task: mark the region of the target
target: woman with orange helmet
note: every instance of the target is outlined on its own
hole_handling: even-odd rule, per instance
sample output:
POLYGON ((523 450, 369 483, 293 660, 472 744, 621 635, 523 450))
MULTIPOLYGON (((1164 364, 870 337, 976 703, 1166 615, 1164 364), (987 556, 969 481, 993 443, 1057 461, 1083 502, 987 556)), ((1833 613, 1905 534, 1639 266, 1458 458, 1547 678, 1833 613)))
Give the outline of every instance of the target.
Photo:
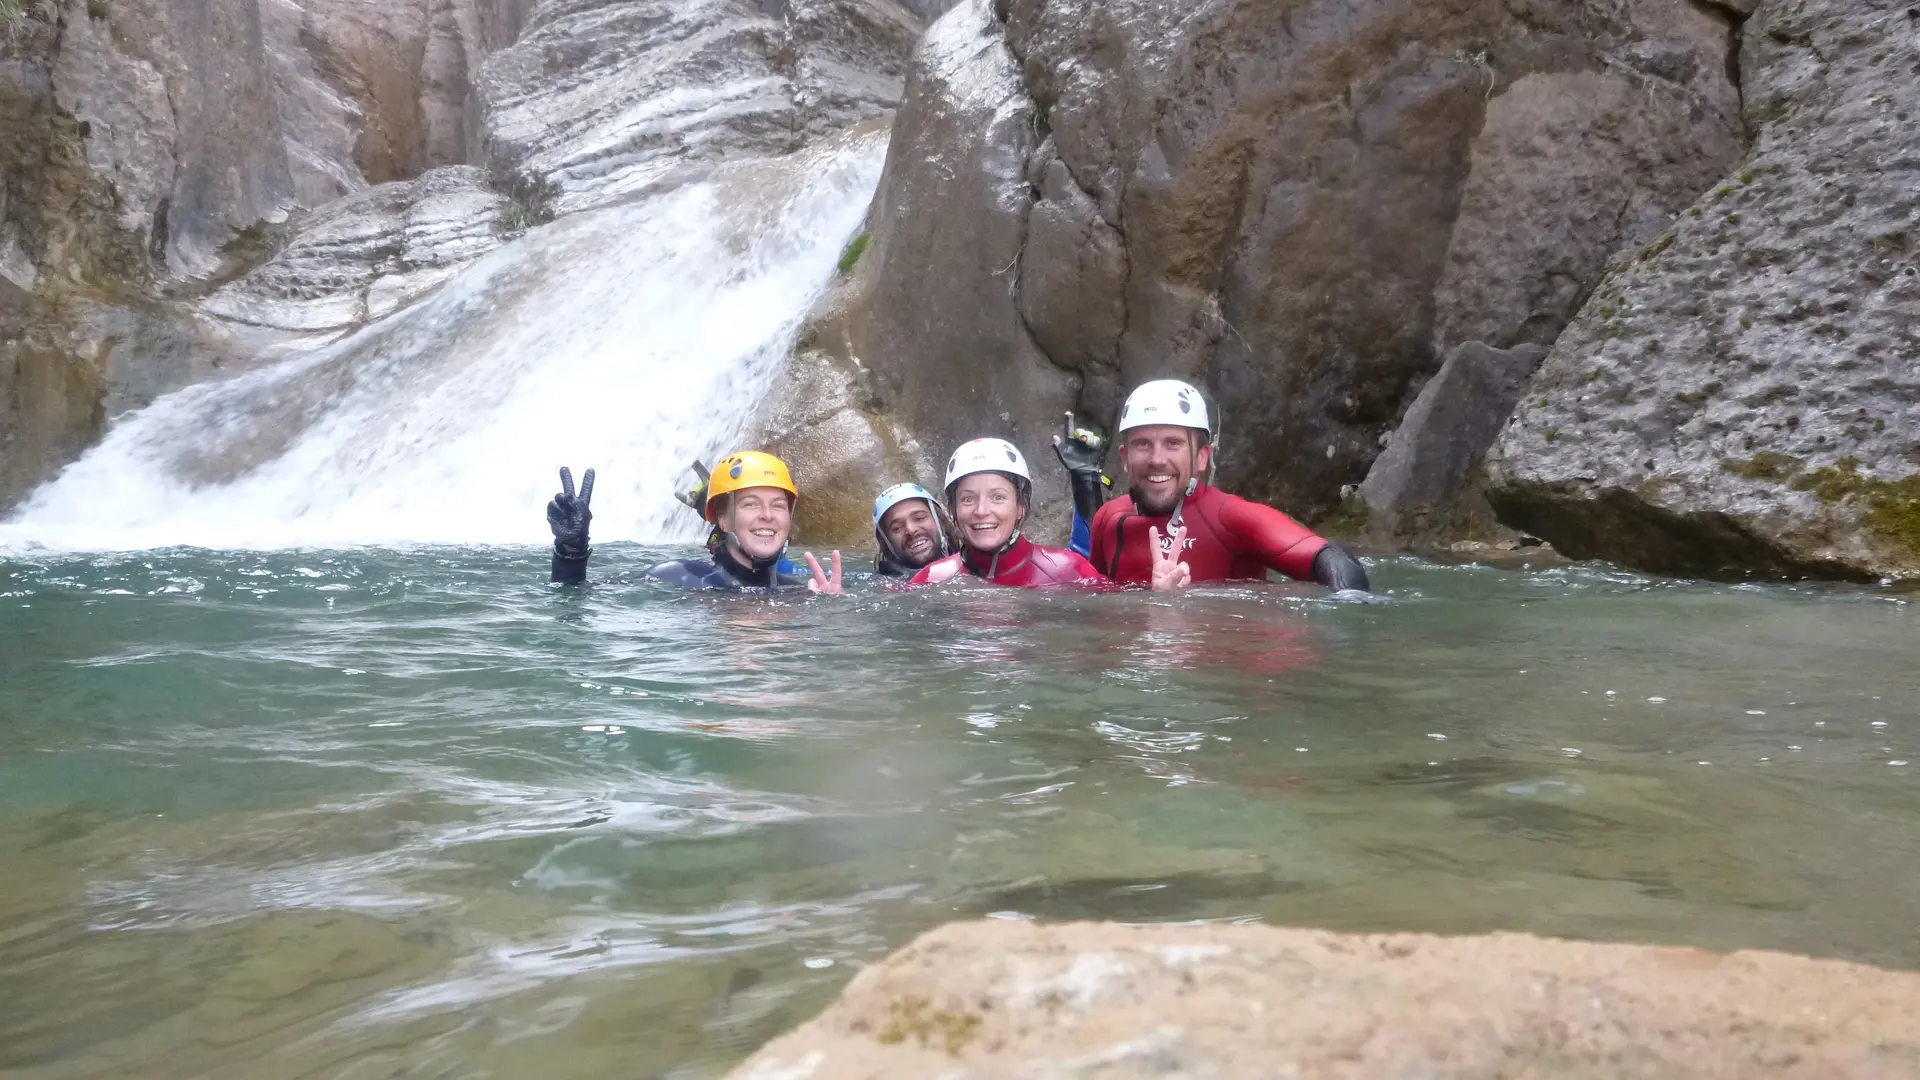
MULTIPOLYGON (((770 588, 802 585, 821 592, 842 592, 840 552, 832 552, 830 573, 810 554, 806 555, 812 577, 798 575, 785 559, 798 492, 785 463, 773 455, 758 451, 741 451, 722 459, 714 468, 706 486, 703 516, 712 527, 708 558, 677 560, 650 568, 648 576, 688 589, 770 588)), ((588 531, 594 470, 588 469, 576 496, 569 469, 560 469, 563 490, 549 504, 547 514, 556 541, 551 580, 558 582, 583 582, 589 554, 588 531)))

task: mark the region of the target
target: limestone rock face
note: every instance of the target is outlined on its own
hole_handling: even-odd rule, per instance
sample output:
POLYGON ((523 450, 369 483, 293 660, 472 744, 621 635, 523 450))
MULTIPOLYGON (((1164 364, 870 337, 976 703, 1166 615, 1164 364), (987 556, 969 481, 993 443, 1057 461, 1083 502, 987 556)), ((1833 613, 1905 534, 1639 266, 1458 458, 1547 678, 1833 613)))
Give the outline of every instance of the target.
POLYGON ((791 152, 811 137, 877 115, 898 101, 905 59, 922 24, 892 0, 784 0, 755 6, 728 0, 540 0, 519 40, 487 62, 478 87, 485 113, 485 138, 492 168, 518 188, 537 193, 554 213, 572 212, 628 196, 730 154, 791 152))
POLYGON ((871 392, 864 378, 828 353, 806 348, 796 354, 757 414, 754 428, 742 442, 761 447, 785 459, 796 475, 804 478, 806 493, 797 510, 795 536, 801 543, 848 545, 848 569, 866 569, 865 552, 870 548, 872 497, 895 477, 908 477, 924 472, 926 455, 915 441, 873 412, 871 392))
POLYGON ((332 202, 304 223, 295 238, 259 269, 213 293, 201 306, 207 313, 239 323, 295 332, 344 331, 389 313, 447 278, 459 267, 499 245, 509 232, 506 198, 486 186, 483 171, 470 165, 436 169, 416 180, 381 185, 332 202))
POLYGON ((1153 0, 1008 0, 960 5, 934 26, 914 63, 873 225, 872 271, 853 339, 860 361, 875 372, 884 405, 931 441, 994 430, 1038 456, 1064 407, 1110 424, 1125 388, 1157 376, 1193 378, 1222 404, 1222 484, 1308 516, 1332 506, 1342 485, 1359 482, 1404 408, 1448 348, 1472 339, 1497 347, 1553 340, 1620 244, 1649 239, 1740 156, 1739 92, 1729 71, 1736 16, 1686 0, 1637 0, 1633 4, 1384 0, 1171 4, 1153 0))
POLYGON ((870 371, 873 402, 927 447, 913 475, 884 478, 886 482, 913 479, 938 490, 947 454, 962 441, 985 435, 1010 438, 1023 448, 1036 479, 1035 524, 1065 521, 1065 483, 1042 449, 1064 410, 1073 406, 1075 387, 1068 372, 1049 362, 1020 318, 1016 298, 1017 275, 1031 201, 1027 164, 1036 144, 1032 104, 986 0, 965 0, 932 27, 917 53, 905 99, 895 118, 888 162, 875 197, 871 246, 861 259, 847 295, 830 298, 834 314, 811 335, 870 371))
POLYGON ((105 5, 70 3, 62 8, 60 44, 51 78, 60 107, 79 124, 88 162, 109 183, 122 212, 121 227, 144 234, 173 274, 197 278, 218 268, 220 251, 237 232, 263 222, 282 221, 294 204, 294 189, 256 0, 210 0, 201 4, 174 4, 156 0, 131 0, 105 5))
POLYGON ((1422 935, 1356 935, 1256 926, 1152 926, 957 923, 931 932, 856 978, 822 1016, 770 1044, 730 1075, 736 1080, 866 1080, 950 1077, 1294 1077, 1305 1080, 1405 1077, 1444 1080, 1499 1076, 1649 1080, 1674 1077, 1891 1080, 1920 1072, 1920 1041, 1911 1020, 1920 1003, 1920 975, 1764 952, 1719 955, 1691 949, 1580 943, 1513 934, 1449 939, 1422 935))
POLYGON ((139 400, 237 362, 256 362, 346 331, 396 310, 525 227, 657 186, 687 181, 728 155, 784 153, 896 104, 908 54, 923 23, 895 0, 356 0, 34 0, 0 38, 0 293, 0 508, 97 438, 115 402, 139 400), (202 364, 179 364, 163 344, 214 341, 202 364), (129 356, 130 340, 154 346, 146 361, 129 356), (140 325, 132 339, 99 329, 140 325))
POLYGON ((1761 5, 1745 33, 1746 117, 1756 137, 1750 158, 1678 218, 1674 229, 1620 263, 1563 336, 1490 456, 1491 494, 1502 517, 1578 557, 1606 557, 1662 572, 1920 576, 1920 149, 1920 22, 1909 5, 1847 0, 1775 0, 1761 5))
POLYGON ((1496 350, 1476 341, 1452 349, 1438 373, 1426 383, 1358 490, 1368 512, 1366 541, 1375 546, 1396 546, 1405 540, 1433 534, 1456 505, 1469 478, 1500 431, 1548 351, 1540 345, 1519 345, 1510 350, 1496 350))

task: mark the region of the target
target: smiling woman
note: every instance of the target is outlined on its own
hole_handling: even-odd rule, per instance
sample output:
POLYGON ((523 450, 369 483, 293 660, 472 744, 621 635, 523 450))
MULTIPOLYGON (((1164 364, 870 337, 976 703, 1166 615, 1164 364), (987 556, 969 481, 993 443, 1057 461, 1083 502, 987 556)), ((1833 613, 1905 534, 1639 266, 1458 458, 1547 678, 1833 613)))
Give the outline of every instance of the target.
MULTIPOLYGON (((808 553, 811 578, 800 577, 786 557, 798 491, 783 460, 761 451, 742 451, 722 459, 706 481, 703 516, 710 526, 709 559, 678 559, 652 568, 647 576, 688 589, 717 589, 806 587, 815 592, 843 592, 840 552, 832 552, 830 572, 808 553)), ((579 493, 575 493, 570 468, 560 469, 562 489, 547 506, 547 518, 555 539, 551 581, 569 584, 583 583, 590 554, 589 535, 595 469, 587 469, 579 493)))
POLYGON ((1107 580, 1076 552, 1034 544, 1020 532, 1031 504, 1031 478, 1025 459, 1010 442, 985 437, 968 442, 956 450, 948 463, 945 485, 947 505, 960 534, 962 551, 925 566, 912 579, 913 585, 935 584, 970 575, 992 583, 1029 588, 1081 583, 1099 583, 1107 580))

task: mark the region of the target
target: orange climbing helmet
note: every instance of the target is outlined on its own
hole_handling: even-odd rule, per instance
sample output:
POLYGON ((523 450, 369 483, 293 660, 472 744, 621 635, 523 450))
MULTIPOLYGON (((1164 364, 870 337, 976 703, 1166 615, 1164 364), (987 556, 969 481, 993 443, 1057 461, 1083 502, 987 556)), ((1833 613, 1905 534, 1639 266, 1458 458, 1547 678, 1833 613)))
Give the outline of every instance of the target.
POLYGON ((715 500, 739 490, 756 487, 774 487, 788 492, 796 506, 799 496, 787 466, 781 459, 762 451, 740 451, 721 459, 713 469, 708 482, 704 515, 707 522, 716 524, 715 500))

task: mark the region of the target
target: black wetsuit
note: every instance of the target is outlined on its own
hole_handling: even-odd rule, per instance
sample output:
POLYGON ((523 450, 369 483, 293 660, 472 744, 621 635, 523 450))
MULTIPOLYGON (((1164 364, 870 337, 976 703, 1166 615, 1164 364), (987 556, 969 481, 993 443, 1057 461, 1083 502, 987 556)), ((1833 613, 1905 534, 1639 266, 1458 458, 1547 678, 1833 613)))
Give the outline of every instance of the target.
MULTIPOLYGON (((757 588, 806 588, 811 575, 799 574, 784 557, 758 567, 745 566, 723 551, 704 558, 677 560, 659 564, 646 571, 647 577, 690 590, 719 590, 757 588)), ((556 549, 552 562, 551 580, 560 583, 580 583, 586 581, 586 568, 591 552, 573 556, 564 555, 556 549)))
POLYGON ((908 565, 898 561, 883 549, 877 557, 874 573, 878 576, 897 579, 908 579, 918 572, 921 567, 908 565))
POLYGON ((710 558, 678 560, 656 565, 647 572, 649 577, 689 590, 721 590, 751 588, 806 588, 811 579, 810 575, 783 572, 782 567, 792 570, 791 565, 783 558, 758 569, 743 566, 727 555, 722 554, 710 558))

